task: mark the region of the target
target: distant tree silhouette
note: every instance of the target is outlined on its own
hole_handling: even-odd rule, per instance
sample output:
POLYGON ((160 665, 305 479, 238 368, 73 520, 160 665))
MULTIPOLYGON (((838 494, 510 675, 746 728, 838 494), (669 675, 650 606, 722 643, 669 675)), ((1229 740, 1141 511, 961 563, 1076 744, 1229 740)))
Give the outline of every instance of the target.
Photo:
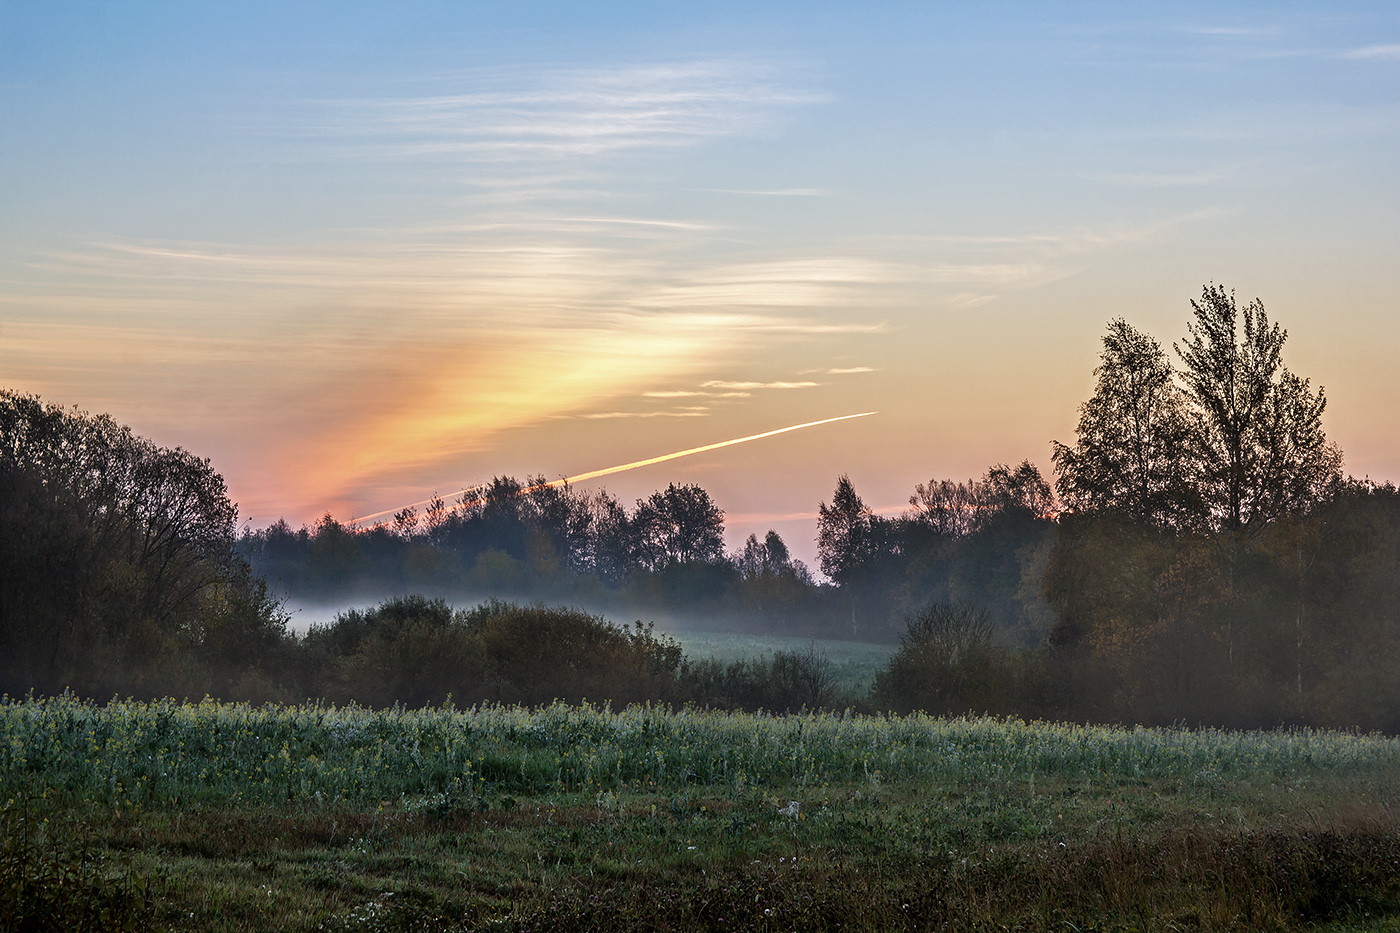
POLYGON ((847 475, 843 474, 838 478, 830 507, 825 502, 819 503, 818 524, 818 553, 822 572, 839 585, 845 585, 853 581, 869 558, 871 550, 871 527, 872 511, 855 491, 853 484, 847 475))
POLYGON ((1069 507, 1078 511, 1115 511, 1132 520, 1167 526, 1194 526, 1236 534, 1253 531, 1274 520, 1306 509, 1340 478, 1341 452, 1327 439, 1320 420, 1326 405, 1324 393, 1284 367, 1281 352, 1288 333, 1270 320, 1258 298, 1240 310, 1232 293, 1210 284, 1193 306, 1186 339, 1174 346, 1185 367, 1176 374, 1158 344, 1120 319, 1109 322, 1094 396, 1082 406, 1075 445, 1054 444, 1058 486, 1069 507))
POLYGON ((692 484, 678 486, 673 483, 666 490, 653 493, 648 499, 639 501, 632 520, 636 545, 643 566, 655 570, 679 564, 719 561, 723 554, 723 511, 716 506, 703 488, 692 484))
POLYGON ((1058 491, 1070 509, 1077 511, 1115 511, 1134 521, 1176 526, 1198 515, 1197 469, 1192 457, 1193 417, 1185 397, 1175 383, 1172 367, 1158 343, 1120 318, 1111 321, 1103 342, 1094 395, 1081 406, 1074 447, 1053 442, 1058 491))
POLYGON ((1200 302, 1192 301, 1194 321, 1188 324, 1188 337, 1176 348, 1185 366, 1182 377, 1201 417, 1194 427, 1191 454, 1200 462, 1200 495, 1212 525, 1230 531, 1250 529, 1311 505, 1340 477, 1341 453, 1327 438, 1320 420, 1327 403, 1322 389, 1312 390, 1308 381, 1286 369, 1280 355, 1288 333, 1270 321, 1257 297, 1240 312, 1234 297, 1221 286, 1205 286, 1200 302))

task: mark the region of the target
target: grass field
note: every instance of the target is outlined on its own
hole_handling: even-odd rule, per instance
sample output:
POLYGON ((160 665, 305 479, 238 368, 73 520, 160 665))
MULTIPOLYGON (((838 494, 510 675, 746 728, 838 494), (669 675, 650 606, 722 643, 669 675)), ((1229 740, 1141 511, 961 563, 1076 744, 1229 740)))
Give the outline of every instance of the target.
POLYGON ((1400 741, 1324 732, 1239 733, 1109 729, 1003 721, 813 715, 780 717, 638 708, 618 712, 593 708, 384 711, 130 702, 100 706, 55 699, 0 704, 0 785, 5 831, 0 886, 36 901, 58 862, 69 865, 68 886, 49 884, 53 898, 80 898, 124 878, 142 930, 971 930, 1400 929, 1400 741))
POLYGON ((713 658, 724 663, 748 659, 767 658, 778 652, 804 652, 810 649, 827 657, 830 662, 837 692, 844 696, 858 697, 867 695, 877 672, 884 669, 898 648, 898 644, 815 639, 799 637, 770 636, 676 630, 667 630, 664 634, 676 639, 687 657, 695 659, 713 658))

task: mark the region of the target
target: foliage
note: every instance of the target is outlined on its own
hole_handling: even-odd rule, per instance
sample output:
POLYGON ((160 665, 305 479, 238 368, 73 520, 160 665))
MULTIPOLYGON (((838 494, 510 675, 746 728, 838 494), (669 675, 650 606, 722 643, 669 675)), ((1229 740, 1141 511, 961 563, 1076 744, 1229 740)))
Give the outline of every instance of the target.
POLYGON ((1010 681, 1011 671, 1005 651, 993 647, 994 626, 987 612, 967 604, 935 603, 909 618, 900 648, 886 670, 877 675, 872 695, 879 706, 900 711, 921 710, 937 715, 971 710, 1000 712, 1015 703, 1010 681))
POLYGON ((1324 393, 1288 370, 1281 359, 1287 332, 1271 321, 1257 298, 1242 309, 1222 286, 1207 285, 1193 307, 1187 337, 1175 348, 1185 368, 1176 374, 1157 343, 1119 318, 1109 323, 1094 396, 1081 409, 1075 446, 1054 445, 1058 484, 1069 506, 1080 511, 1118 511, 1133 521, 1177 527, 1251 534, 1270 522, 1307 511, 1340 479, 1341 452, 1327 439, 1320 420, 1326 405, 1324 393))
POLYGON ((842 586, 853 581, 870 557, 872 550, 872 525, 875 519, 870 509, 858 495, 849 477, 843 474, 838 479, 830 507, 824 502, 819 505, 818 530, 818 547, 822 572, 842 586))
POLYGON ((1187 523, 1199 512, 1195 464, 1182 453, 1190 449, 1194 421, 1182 391, 1177 387, 1170 362, 1158 343, 1120 318, 1110 321, 1099 366, 1093 371, 1098 380, 1093 397, 1081 406, 1074 447, 1053 443, 1058 492, 1073 511, 1115 511, 1135 522, 1169 527, 1187 523))
POLYGON ((49 813, 43 796, 31 798, 20 788, 22 796, 10 799, 0 810, 0 929, 21 933, 124 933, 151 930, 153 910, 146 880, 109 865, 90 843, 85 844, 83 830, 68 818, 49 813))
POLYGON ((328 626, 311 628, 305 644, 319 671, 316 695, 374 705, 442 703, 451 697, 466 704, 486 701, 540 705, 559 700, 579 702, 590 697, 624 703, 675 699, 681 654, 679 646, 640 623, 630 631, 578 610, 515 605, 494 600, 470 610, 453 611, 444 600, 417 596, 392 598, 373 609, 344 611, 328 626))
POLYGON ((1242 321, 1233 295, 1220 286, 1205 286, 1200 302, 1191 302, 1195 321, 1188 323, 1188 336, 1178 349, 1186 368, 1181 376, 1199 412, 1191 453, 1201 465, 1200 491, 1212 525, 1232 531, 1253 527, 1305 509, 1339 477, 1341 452, 1327 440, 1320 421, 1327 402, 1320 387, 1314 394, 1307 380, 1294 375, 1282 364, 1281 351, 1288 334, 1276 323, 1270 324, 1262 303, 1257 298, 1244 308, 1242 321))
POLYGON ((212 634, 203 620, 242 608, 242 628, 275 634, 281 623, 234 551, 236 508, 229 500, 223 479, 207 461, 179 448, 162 448, 108 418, 44 404, 36 397, 0 389, 0 688, 58 690, 69 684, 89 690, 138 689, 176 656, 207 651, 212 634))
POLYGON ((681 564, 715 562, 723 556, 723 511, 716 506, 703 488, 693 484, 678 486, 670 484, 665 491, 655 492, 646 500, 639 503, 632 520, 636 528, 636 540, 642 566, 655 570, 681 564))

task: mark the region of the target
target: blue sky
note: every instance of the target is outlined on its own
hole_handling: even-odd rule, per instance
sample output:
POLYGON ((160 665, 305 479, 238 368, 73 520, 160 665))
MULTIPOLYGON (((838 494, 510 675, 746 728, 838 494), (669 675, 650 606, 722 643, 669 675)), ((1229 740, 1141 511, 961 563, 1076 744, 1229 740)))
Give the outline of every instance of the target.
POLYGON ((809 557, 813 511, 844 471, 873 505, 897 509, 918 481, 980 474, 990 463, 1031 458, 1047 469, 1050 439, 1069 440, 1108 318, 1122 315, 1168 344, 1183 333, 1191 299, 1210 280, 1260 299, 1291 334, 1286 360, 1329 391, 1329 427, 1355 474, 1400 480, 1397 291, 1400 11, 1392 4, 556 4, 9 4, 0 17, 0 384, 115 416, 143 434, 211 456, 253 522, 366 514, 507 472, 570 475, 775 428, 869 410, 880 413, 607 477, 606 486, 630 499, 673 480, 703 483, 730 514, 733 537, 775 526, 809 557))

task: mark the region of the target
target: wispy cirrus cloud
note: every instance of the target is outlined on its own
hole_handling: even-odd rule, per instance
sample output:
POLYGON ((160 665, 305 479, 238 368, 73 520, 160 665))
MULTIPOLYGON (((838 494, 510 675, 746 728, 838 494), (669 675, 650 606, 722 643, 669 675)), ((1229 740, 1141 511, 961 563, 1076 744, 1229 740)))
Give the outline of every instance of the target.
POLYGON ((774 389, 785 390, 817 387, 820 383, 812 381, 776 381, 770 382, 748 381, 710 380, 701 384, 708 388, 750 390, 765 390, 774 389))
POLYGON ((621 411, 596 412, 581 414, 582 418, 593 420, 666 418, 682 418, 703 417, 708 414, 708 409, 703 407, 694 407, 674 410, 649 412, 621 411))
POLYGON ((831 197, 831 192, 825 189, 815 188, 750 189, 711 188, 706 190, 717 193, 721 193, 767 197, 831 197))
POLYGON ((711 60, 594 68, 564 68, 465 73, 453 80, 462 91, 411 96, 305 101, 292 124, 273 129, 289 134, 331 140, 364 154, 384 158, 430 159, 443 158, 474 161, 541 160, 600 155, 629 150, 688 145, 709 138, 747 132, 764 124, 777 109, 821 101, 822 96, 794 88, 771 66, 745 61, 711 60))
POLYGON ((1400 60, 1400 43, 1370 45, 1349 50, 1342 53, 1342 58, 1362 60, 1400 60))
POLYGON ((827 307, 848 303, 861 290, 909 280, 909 273, 896 265, 863 257, 838 255, 795 258, 773 261, 698 268, 674 279, 639 297, 636 302, 643 307, 695 308, 702 307, 827 307))

